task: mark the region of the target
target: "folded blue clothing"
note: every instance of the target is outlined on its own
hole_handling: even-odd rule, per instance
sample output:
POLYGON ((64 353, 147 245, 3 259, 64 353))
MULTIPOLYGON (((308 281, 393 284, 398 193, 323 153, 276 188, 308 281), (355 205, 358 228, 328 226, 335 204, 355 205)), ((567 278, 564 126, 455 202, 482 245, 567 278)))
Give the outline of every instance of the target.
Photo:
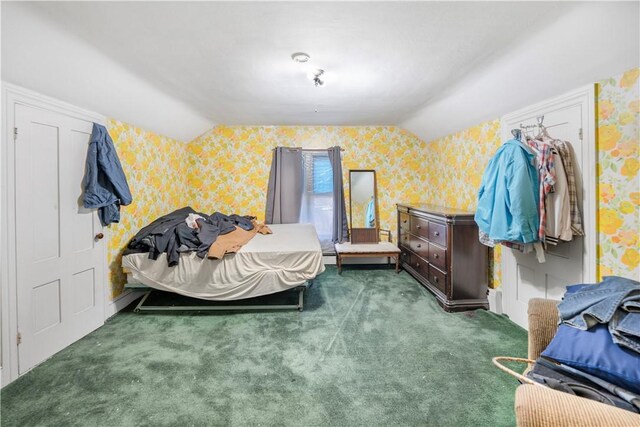
POLYGON ((630 279, 614 276, 606 276, 600 284, 590 285, 576 285, 567 287, 567 292, 558 307, 561 322, 578 329, 586 330, 598 324, 607 324, 614 343, 640 353, 640 320, 638 316, 640 309, 640 283, 630 279))
POLYGON ((567 293, 562 301, 558 306, 559 313, 562 321, 566 324, 585 330, 599 323, 608 323, 624 302, 630 303, 640 300, 640 283, 632 280, 614 276, 606 276, 600 284, 582 286, 576 290, 571 287, 567 287, 567 293))
POLYGON ((640 335, 640 313, 636 312, 638 299, 635 291, 639 289, 640 283, 627 279, 609 276, 600 285, 579 285, 567 286, 567 290, 562 302, 558 306, 562 323, 548 347, 542 352, 542 356, 549 358, 579 370, 596 376, 632 392, 640 393, 640 335), (572 323, 564 321, 564 316, 572 316, 570 320, 580 319, 584 311, 592 307, 586 303, 588 301, 600 305, 586 315, 589 322, 593 319, 609 319, 608 324, 596 322, 594 327, 576 328, 572 323), (603 302, 612 303, 606 294, 616 294, 617 301, 621 292, 627 296, 622 298, 609 317, 609 308, 603 302), (596 316, 590 316, 595 312, 596 316))
POLYGON ((606 325, 598 325, 587 330, 581 330, 563 324, 559 326, 558 331, 549 345, 541 355, 584 372, 591 374, 635 393, 640 393, 640 355, 635 352, 614 343, 606 325))
POLYGON ((618 310, 609 323, 608 329, 614 342, 619 345, 626 347, 640 354, 640 313, 626 313, 622 310, 618 310))

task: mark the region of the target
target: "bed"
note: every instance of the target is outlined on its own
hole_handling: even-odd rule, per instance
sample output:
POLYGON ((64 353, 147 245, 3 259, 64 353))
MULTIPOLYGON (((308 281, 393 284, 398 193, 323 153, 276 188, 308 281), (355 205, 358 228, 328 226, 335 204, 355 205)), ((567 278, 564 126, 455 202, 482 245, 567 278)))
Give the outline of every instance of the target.
MULTIPOLYGON (((325 270, 320 243, 315 228, 312 224, 275 224, 269 226, 274 233, 266 235, 258 234, 235 254, 227 254, 222 260, 201 259, 193 252, 181 254, 179 264, 173 267, 167 265, 166 254, 161 254, 157 260, 149 259, 147 253, 139 253, 123 256, 122 265, 128 276, 127 288, 132 289, 148 288, 171 292, 198 299, 214 301, 236 301, 297 289, 299 293, 298 304, 283 306, 252 306, 261 309, 274 309, 294 308, 302 311, 304 289, 311 284, 314 278, 325 270)), ((174 308, 145 307, 144 303, 151 293, 147 292, 135 311, 178 309, 217 310, 240 309, 248 309, 250 306, 223 306, 218 305, 174 308)))

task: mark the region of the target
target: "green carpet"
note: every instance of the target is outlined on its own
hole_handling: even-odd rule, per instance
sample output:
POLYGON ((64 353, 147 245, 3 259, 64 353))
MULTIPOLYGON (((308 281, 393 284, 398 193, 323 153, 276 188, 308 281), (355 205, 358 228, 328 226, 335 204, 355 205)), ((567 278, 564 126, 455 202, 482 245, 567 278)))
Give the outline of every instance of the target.
POLYGON ((493 366, 490 359, 497 355, 526 356, 526 332, 507 319, 482 310, 452 314, 444 313, 431 295, 404 271, 399 275, 390 270, 358 270, 347 267, 341 277, 329 266, 307 293, 306 311, 199 314, 135 314, 129 309, 113 317, 103 327, 69 347, 1 391, 2 426, 99 426, 144 425, 153 426, 256 425, 328 426, 417 425, 452 426, 514 426, 513 401, 517 382, 493 366))

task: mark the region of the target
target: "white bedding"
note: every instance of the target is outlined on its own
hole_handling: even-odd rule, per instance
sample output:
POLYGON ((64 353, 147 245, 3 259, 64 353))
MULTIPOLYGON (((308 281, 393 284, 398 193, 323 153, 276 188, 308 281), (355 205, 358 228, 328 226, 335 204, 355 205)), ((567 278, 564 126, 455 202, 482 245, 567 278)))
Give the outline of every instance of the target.
POLYGON ((313 278, 325 270, 320 243, 313 224, 275 224, 269 226, 274 234, 266 235, 258 234, 235 254, 228 254, 221 260, 201 259, 193 252, 181 255, 179 263, 176 267, 168 267, 165 253, 156 260, 149 259, 147 253, 132 254, 122 257, 122 267, 130 271, 130 276, 133 281, 157 289, 173 292, 191 297, 209 300, 236 300, 280 292, 300 285, 313 278))

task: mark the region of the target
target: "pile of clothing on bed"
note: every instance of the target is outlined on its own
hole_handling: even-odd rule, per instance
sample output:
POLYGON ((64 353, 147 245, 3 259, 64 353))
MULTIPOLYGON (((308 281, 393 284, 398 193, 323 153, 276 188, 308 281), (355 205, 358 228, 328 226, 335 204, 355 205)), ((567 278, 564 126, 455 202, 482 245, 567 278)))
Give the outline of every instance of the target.
POLYGON ((258 233, 265 234, 272 234, 271 229, 266 225, 257 223, 255 216, 226 215, 219 212, 209 215, 195 211, 190 207, 184 207, 164 216, 160 217, 140 230, 129 243, 124 255, 135 253, 148 253, 150 258, 156 260, 161 253, 166 253, 169 267, 178 265, 181 253, 196 251, 200 258, 220 259, 227 253, 236 252, 258 233))

